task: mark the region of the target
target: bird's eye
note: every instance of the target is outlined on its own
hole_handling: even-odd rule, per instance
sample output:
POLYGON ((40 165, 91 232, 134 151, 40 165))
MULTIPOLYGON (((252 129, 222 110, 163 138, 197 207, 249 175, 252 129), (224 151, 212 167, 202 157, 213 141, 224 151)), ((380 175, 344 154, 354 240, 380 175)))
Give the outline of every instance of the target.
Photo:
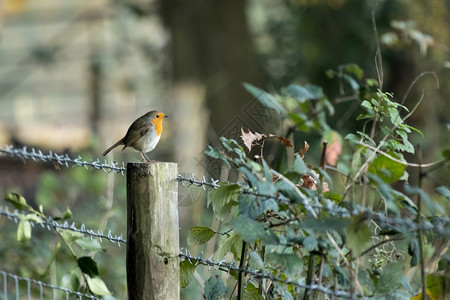
POLYGON ((161 115, 157 114, 156 117, 159 118, 160 116, 161 115))

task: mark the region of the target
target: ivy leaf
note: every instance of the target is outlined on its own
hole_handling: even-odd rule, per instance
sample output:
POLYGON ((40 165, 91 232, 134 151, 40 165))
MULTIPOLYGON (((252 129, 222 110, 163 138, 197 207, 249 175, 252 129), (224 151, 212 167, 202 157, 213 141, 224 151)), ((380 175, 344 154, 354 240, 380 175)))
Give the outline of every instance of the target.
POLYGON ((181 288, 184 288, 189 285, 192 280, 196 267, 194 262, 190 262, 190 261, 186 259, 180 263, 180 284, 181 288))
POLYGON ((248 83, 244 83, 243 85, 246 90, 251 94, 265 106, 269 108, 274 110, 279 113, 284 114, 286 113, 285 109, 280 105, 272 95, 268 93, 263 90, 256 87, 248 83))
POLYGON ((221 298, 227 291, 227 290, 221 278, 217 275, 213 275, 205 282, 204 291, 204 293, 206 300, 216 300, 221 298))
POLYGON ((13 205, 16 209, 20 210, 24 210, 29 208, 30 207, 27 203, 25 198, 22 196, 16 193, 8 193, 5 200, 13 205))
POLYGON ((301 272, 303 268, 303 263, 302 261, 297 255, 288 253, 281 253, 271 252, 273 253, 268 253, 266 256, 267 261, 271 262, 272 264, 276 266, 280 266, 290 274, 297 274, 301 272))
POLYGON ((201 245, 205 243, 211 239, 215 234, 213 230, 208 227, 203 227, 195 226, 194 228, 193 226, 189 232, 187 239, 187 244, 191 246, 192 245, 201 245))
POLYGON ((79 267, 82 272, 88 275, 92 278, 99 275, 97 264, 92 258, 88 256, 84 256, 77 259, 77 262, 79 267))
POLYGON ((376 292, 384 294, 388 293, 394 290, 399 287, 402 281, 404 276, 402 268, 402 264, 399 262, 394 262, 386 265, 383 270, 377 283, 375 288, 376 292))
POLYGON ((243 240, 247 242, 252 243, 259 239, 265 238, 266 233, 262 224, 249 218, 244 217, 239 215, 238 217, 231 221, 228 225, 232 227, 243 240))
POLYGON ((91 292, 95 294, 100 296, 111 295, 111 294, 106 285, 102 279, 98 277, 94 277, 86 276, 87 283, 91 292))

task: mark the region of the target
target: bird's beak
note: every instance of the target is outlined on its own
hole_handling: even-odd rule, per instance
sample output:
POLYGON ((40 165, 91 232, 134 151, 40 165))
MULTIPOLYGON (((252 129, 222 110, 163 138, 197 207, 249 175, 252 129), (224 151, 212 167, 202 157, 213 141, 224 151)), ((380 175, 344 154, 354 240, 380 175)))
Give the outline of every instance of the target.
POLYGON ((164 115, 164 118, 168 118, 168 115, 164 115))

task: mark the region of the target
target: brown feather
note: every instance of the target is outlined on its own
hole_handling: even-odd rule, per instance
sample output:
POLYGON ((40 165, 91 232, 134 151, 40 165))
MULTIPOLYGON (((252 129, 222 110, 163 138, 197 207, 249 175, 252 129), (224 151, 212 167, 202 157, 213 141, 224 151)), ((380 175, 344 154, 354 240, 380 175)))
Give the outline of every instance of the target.
MULTIPOLYGON (((124 139, 126 138, 123 138, 121 139, 113 145, 106 150, 104 152, 102 155, 105 156, 112 150, 118 146, 121 145, 125 144, 124 143, 124 139)), ((124 149, 126 147, 125 145, 124 149)))

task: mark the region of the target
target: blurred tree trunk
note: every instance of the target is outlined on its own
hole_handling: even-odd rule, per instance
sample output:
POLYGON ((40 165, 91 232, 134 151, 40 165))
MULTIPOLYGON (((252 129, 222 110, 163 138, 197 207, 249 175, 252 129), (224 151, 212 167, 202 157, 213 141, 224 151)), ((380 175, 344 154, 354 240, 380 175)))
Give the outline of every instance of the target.
POLYGON ((250 36, 247 25, 245 10, 246 1, 240 0, 229 0, 225 1, 211 0, 186 1, 180 0, 166 0, 160 2, 162 16, 165 24, 171 34, 171 56, 174 91, 174 102, 176 117, 173 121, 175 125, 174 134, 180 137, 174 141, 184 141, 181 147, 175 147, 175 156, 179 162, 190 161, 201 154, 205 146, 205 135, 209 133, 210 141, 226 131, 234 119, 241 113, 240 119, 245 120, 244 108, 252 99, 242 87, 242 82, 259 83, 260 74, 257 70, 257 65, 252 49, 250 36), (207 107, 209 111, 209 121, 206 111, 207 107))

